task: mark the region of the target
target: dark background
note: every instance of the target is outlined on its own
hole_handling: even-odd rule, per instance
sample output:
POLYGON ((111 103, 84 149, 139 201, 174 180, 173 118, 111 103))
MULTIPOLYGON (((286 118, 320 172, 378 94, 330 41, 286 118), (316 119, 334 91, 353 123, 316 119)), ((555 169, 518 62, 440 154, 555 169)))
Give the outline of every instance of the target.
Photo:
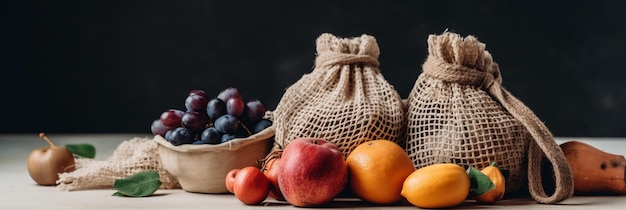
POLYGON ((556 136, 626 136, 626 88, 624 67, 626 43, 626 3, 621 1, 319 1, 265 2, 261 1, 1 1, 0 6, 0 63, 0 133, 149 133, 150 123, 168 108, 184 109, 184 99, 191 89, 202 89, 212 95, 229 86, 239 87, 245 98, 258 98, 273 110, 287 87, 312 70, 315 56, 315 40, 321 33, 328 32, 341 37, 350 37, 368 34, 375 36, 381 49, 380 68, 386 78, 405 99, 421 71, 421 65, 427 54, 426 41, 429 34, 438 34, 447 29, 465 36, 473 35, 486 44, 495 61, 499 63, 506 88, 535 111, 556 136))

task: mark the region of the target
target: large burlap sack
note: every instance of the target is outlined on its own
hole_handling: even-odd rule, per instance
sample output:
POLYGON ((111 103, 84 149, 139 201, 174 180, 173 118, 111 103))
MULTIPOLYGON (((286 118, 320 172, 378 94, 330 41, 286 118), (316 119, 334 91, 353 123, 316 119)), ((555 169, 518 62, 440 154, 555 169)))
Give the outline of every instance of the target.
POLYGON ((472 36, 462 38, 457 34, 446 32, 441 35, 431 35, 428 39, 429 54, 422 67, 423 72, 418 78, 408 98, 406 149, 414 164, 418 168, 437 163, 450 162, 465 166, 472 166, 480 169, 495 161, 499 167, 510 171, 506 181, 507 193, 516 191, 528 183, 529 191, 534 199, 542 203, 557 203, 571 196, 573 192, 572 173, 562 151, 547 128, 530 109, 512 95, 501 85, 502 81, 498 66, 493 60, 489 52, 485 50, 485 45, 472 36), (544 154, 554 167, 556 186, 554 194, 549 196, 544 192, 541 176, 541 164, 544 154))
POLYGON ((273 117, 275 129, 275 143, 272 154, 282 149, 293 140, 300 137, 312 137, 324 139, 337 145, 345 158, 358 145, 367 141, 379 139, 385 139, 393 141, 402 145, 404 131, 405 119, 401 99, 394 87, 388 83, 379 70, 379 47, 374 37, 367 35, 351 38, 339 38, 327 33, 319 36, 316 43, 317 55, 313 72, 304 75, 287 89, 273 113, 273 117))
POLYGON ((154 170, 159 174, 161 183, 160 188, 164 189, 181 188, 175 176, 166 171, 162 166, 158 151, 158 144, 151 139, 143 138, 135 138, 121 142, 111 156, 107 159, 102 161, 98 160, 82 158, 76 159, 76 171, 60 174, 57 183, 57 188, 61 190, 68 191, 84 190, 89 189, 112 188, 116 179, 122 179, 140 172, 148 170, 154 170))

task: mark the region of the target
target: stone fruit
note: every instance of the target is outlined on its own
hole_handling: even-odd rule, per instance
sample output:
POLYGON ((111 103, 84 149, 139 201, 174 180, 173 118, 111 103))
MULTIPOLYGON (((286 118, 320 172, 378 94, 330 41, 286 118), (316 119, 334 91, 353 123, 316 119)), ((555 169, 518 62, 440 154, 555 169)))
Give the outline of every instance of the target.
POLYGON ((273 198, 280 201, 284 201, 285 200, 280 190, 278 182, 278 174, 280 163, 281 158, 277 157, 269 160, 265 165, 263 171, 270 181, 271 186, 270 187, 270 191, 269 195, 273 198))
POLYGON ((372 203, 383 204, 389 204, 399 201, 403 198, 400 193, 405 179, 415 170, 412 161, 404 149, 394 142, 387 140, 372 140, 374 141, 365 142, 354 148, 347 158, 346 161, 349 173, 348 185, 352 191, 358 198, 372 203))
POLYGON ((262 173, 260 169, 252 166, 248 166, 243 168, 236 172, 233 184, 232 185, 233 191, 236 197, 242 202, 248 205, 252 205, 260 203, 266 199, 269 193, 270 189, 270 182, 268 178, 262 173))
POLYGON ((502 199, 505 193, 505 180, 504 176, 500 170, 495 164, 495 162, 490 165, 484 168, 480 171, 484 174, 490 179, 495 186, 495 188, 481 195, 475 196, 475 200, 479 203, 490 204, 496 203, 495 202, 502 199))
POLYGON ((346 164, 343 156, 337 146, 322 139, 314 138, 296 138, 284 148, 281 158, 280 169, 278 173, 278 182, 280 190, 288 203, 300 207, 318 206, 332 201, 345 187, 347 183, 348 173, 346 164))
POLYGON ((412 204, 421 208, 447 208, 456 206, 462 203, 469 194, 471 182, 469 176, 463 167, 450 163, 441 163, 427 166, 416 170, 408 176, 404 182, 401 194, 412 204))
POLYGON ((28 158, 27 167, 29 174, 36 183, 40 185, 55 185, 57 180, 59 179, 59 173, 70 172, 75 170, 75 163, 73 155, 68 149, 64 147, 56 146, 50 139, 46 137, 44 133, 40 133, 38 136, 48 142, 49 146, 47 147, 36 149, 31 152, 28 158))

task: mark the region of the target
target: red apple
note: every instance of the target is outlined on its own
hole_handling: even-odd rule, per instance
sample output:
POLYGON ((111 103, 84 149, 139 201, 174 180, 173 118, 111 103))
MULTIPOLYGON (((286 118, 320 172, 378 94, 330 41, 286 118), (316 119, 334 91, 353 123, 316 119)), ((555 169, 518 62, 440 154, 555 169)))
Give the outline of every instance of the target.
POLYGON ((343 190, 347 183, 348 175, 347 166, 343 156, 337 146, 322 139, 314 138, 298 138, 289 143, 283 151, 279 168, 278 181, 279 187, 287 202, 291 203, 292 205, 301 207, 318 206, 330 202, 343 190))
POLYGON ((232 186, 235 196, 242 202, 249 205, 252 205, 260 203, 266 199, 269 193, 270 189, 270 181, 261 170, 252 166, 248 166, 243 168, 236 172, 235 179, 232 186))
POLYGON ((237 172, 241 169, 231 169, 227 174, 225 179, 225 183, 226 187, 229 192, 234 193, 233 186, 234 181, 235 183, 235 179, 237 172))
POLYGON ((278 183, 278 174, 280 163, 281 158, 274 158, 270 160, 269 160, 265 166, 264 170, 264 174, 267 176, 270 181, 271 186, 270 187, 270 191, 269 195, 273 198, 280 201, 284 201, 285 200, 280 190, 278 183))

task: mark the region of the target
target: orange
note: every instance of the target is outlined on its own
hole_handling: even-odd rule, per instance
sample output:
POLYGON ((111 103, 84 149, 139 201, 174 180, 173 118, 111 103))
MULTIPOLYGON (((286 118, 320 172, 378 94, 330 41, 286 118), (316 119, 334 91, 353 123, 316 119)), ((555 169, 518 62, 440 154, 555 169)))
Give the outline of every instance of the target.
POLYGON ((346 160, 349 173, 349 178, 348 185, 354 194, 359 198, 368 202, 380 204, 388 204, 396 202, 402 199, 402 195, 400 193, 402 189, 402 185, 406 177, 414 171, 414 166, 408 154, 397 144, 388 140, 373 140, 358 145, 348 156, 346 160))
POLYGON ((480 171, 487 176, 492 181, 495 186, 495 188, 481 195, 475 196, 476 201, 480 203, 491 204, 497 201, 502 199, 505 193, 505 179, 499 168, 493 163, 492 165, 488 166, 480 171))
POLYGON ((456 206, 460 204, 465 200, 469 193, 470 187, 470 178, 464 168, 456 164, 448 163, 435 164, 418 169, 408 176, 404 182, 401 194, 412 204, 421 208, 447 208, 456 206))

